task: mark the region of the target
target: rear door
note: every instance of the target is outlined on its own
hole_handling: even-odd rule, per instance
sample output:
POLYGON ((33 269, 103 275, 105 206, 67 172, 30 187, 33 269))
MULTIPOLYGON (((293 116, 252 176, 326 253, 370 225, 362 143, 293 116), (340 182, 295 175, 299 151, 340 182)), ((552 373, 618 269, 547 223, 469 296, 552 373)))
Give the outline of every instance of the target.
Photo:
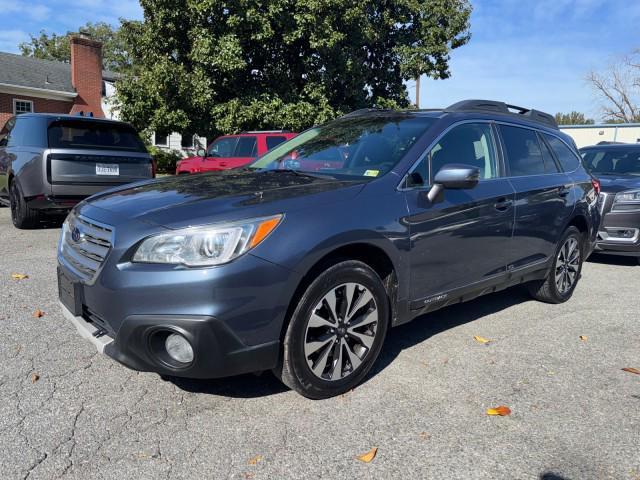
POLYGON ((514 125, 500 124, 499 128, 509 179, 516 192, 514 240, 507 267, 511 270, 529 267, 535 267, 547 261, 555 252, 556 247, 573 210, 574 203, 572 181, 562 170, 546 143, 535 129, 514 125))
POLYGON ((63 119, 52 122, 47 129, 48 146, 47 159, 47 178, 52 187, 52 194, 62 196, 84 195, 94 193, 108 187, 151 178, 153 175, 151 159, 135 130, 124 124, 86 120, 63 119))
POLYGON ((428 305, 435 298, 438 302, 446 297, 448 292, 462 288, 478 289, 485 285, 498 284, 505 275, 507 262, 506 252, 511 248, 511 239, 514 221, 514 191, 509 181, 504 178, 492 127, 489 122, 463 123, 454 127, 442 137, 416 166, 414 171, 421 174, 425 185, 408 189, 406 193, 409 215, 405 220, 409 226, 411 238, 410 254, 412 309, 418 309, 428 305), (444 201, 436 204, 427 201, 426 194, 437 171, 445 165, 455 163, 476 166, 481 170, 481 180, 475 188, 466 190, 445 190, 444 201))

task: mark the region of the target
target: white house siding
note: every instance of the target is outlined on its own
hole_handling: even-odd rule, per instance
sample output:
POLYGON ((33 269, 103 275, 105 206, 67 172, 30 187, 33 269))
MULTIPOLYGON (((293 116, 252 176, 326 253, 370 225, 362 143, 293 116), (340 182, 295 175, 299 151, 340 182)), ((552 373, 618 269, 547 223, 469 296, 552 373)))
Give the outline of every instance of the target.
POLYGON ((635 143, 640 142, 640 124, 604 124, 600 125, 588 125, 560 126, 560 130, 572 137, 579 148, 597 144, 604 141, 609 142, 635 143))

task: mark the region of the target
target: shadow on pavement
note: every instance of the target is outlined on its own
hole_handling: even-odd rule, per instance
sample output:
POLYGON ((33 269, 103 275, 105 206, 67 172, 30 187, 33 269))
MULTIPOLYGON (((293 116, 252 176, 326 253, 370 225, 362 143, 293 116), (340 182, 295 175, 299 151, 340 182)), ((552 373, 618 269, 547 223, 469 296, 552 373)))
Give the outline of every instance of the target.
POLYGON ((550 472, 545 472, 540 475, 540 480, 569 480, 568 478, 558 474, 550 472))
POLYGON ((587 260, 588 263, 593 263, 610 265, 631 266, 638 266, 638 260, 636 257, 613 255, 605 254, 601 254, 593 253, 587 260))
MULTIPOLYGON (((529 300, 529 295, 521 288, 515 287, 504 291, 488 295, 463 304, 456 305, 422 316, 407 324, 394 328, 389 331, 381 353, 373 368, 363 383, 383 370, 405 349, 424 341, 439 333, 529 300)), ((189 392, 240 398, 253 398, 277 394, 289 390, 270 371, 259 375, 252 374, 219 379, 205 380, 170 377, 165 378, 181 389, 189 392)))

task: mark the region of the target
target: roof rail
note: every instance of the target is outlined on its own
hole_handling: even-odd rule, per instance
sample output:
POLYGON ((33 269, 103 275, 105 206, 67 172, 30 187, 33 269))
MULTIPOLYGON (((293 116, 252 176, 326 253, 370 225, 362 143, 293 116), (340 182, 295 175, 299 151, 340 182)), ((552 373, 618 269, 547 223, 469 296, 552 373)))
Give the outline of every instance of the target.
POLYGON ((601 141, 596 144, 597 145, 624 145, 625 143, 626 142, 610 141, 601 141))
POLYGON ((291 133, 291 130, 285 129, 282 129, 278 130, 267 130, 247 131, 242 131, 241 134, 254 134, 275 133, 291 133))
POLYGON ((498 113, 525 117, 529 120, 544 124, 553 128, 559 128, 553 115, 537 110, 517 106, 498 101, 484 100, 463 100, 447 107, 445 111, 450 112, 473 111, 498 113))

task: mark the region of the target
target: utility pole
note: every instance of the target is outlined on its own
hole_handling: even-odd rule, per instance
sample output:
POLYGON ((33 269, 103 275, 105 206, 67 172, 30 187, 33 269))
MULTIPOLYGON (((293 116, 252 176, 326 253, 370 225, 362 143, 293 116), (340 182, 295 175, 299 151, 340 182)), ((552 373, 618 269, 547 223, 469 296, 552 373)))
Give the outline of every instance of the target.
POLYGON ((415 81, 415 91, 416 97, 415 104, 418 109, 420 108, 420 76, 418 76, 415 81))

